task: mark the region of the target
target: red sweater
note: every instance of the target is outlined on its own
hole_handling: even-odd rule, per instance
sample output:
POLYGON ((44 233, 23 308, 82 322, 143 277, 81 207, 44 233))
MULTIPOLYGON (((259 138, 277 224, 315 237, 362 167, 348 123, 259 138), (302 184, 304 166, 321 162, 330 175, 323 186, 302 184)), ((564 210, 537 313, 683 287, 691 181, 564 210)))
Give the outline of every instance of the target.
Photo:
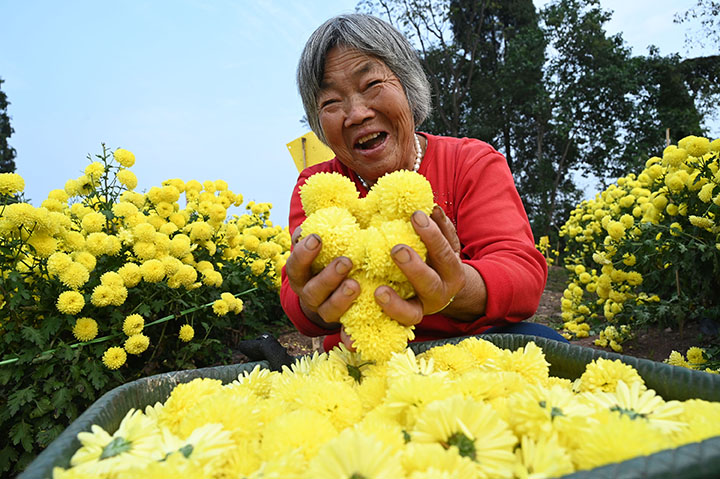
MULTIPOLYGON (((428 140, 426 152, 419 171, 431 183, 435 201, 455 225, 462 248, 462 260, 476 269, 484 280, 487 290, 486 314, 471 322, 460 321, 438 314, 425 316, 415 328, 415 341, 421 341, 477 334, 492 326, 522 321, 535 313, 546 282, 547 266, 543 256, 536 248, 528 220, 505 158, 488 144, 478 140, 465 138, 461 139, 423 134, 428 140)), ((339 342, 339 333, 331 333, 311 322, 302 312, 298 297, 290 287, 284 267, 282 273, 281 302, 285 312, 300 332, 308 336, 328 335, 323 345, 327 351, 339 342)), ((302 170, 292 194, 289 218, 289 229, 291 234, 306 218, 301 205, 299 187, 304 184, 307 178, 318 172, 337 172, 352 179, 363 197, 366 192, 355 173, 337 160, 337 158, 302 170)))

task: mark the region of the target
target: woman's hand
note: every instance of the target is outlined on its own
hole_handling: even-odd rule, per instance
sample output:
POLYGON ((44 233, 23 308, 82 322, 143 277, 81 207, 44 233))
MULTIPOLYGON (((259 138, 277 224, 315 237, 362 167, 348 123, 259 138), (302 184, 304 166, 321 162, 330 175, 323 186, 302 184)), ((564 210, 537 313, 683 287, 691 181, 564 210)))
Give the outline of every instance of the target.
POLYGON ((290 287, 299 296, 301 309, 309 319, 320 326, 332 330, 339 328, 340 317, 347 311, 353 300, 359 295, 360 287, 356 281, 346 277, 354 265, 348 257, 336 257, 330 264, 314 276, 311 271, 311 264, 320 251, 322 245, 320 237, 314 233, 299 241, 301 231, 299 226, 292 234, 293 250, 285 265, 290 287))
POLYGON ((419 323, 425 315, 435 314, 441 311, 446 315, 461 320, 471 321, 484 313, 487 295, 485 285, 477 270, 463 263, 460 258, 460 243, 455 228, 440 207, 436 206, 430 217, 419 211, 414 213, 411 220, 414 228, 428 249, 427 262, 424 262, 416 252, 406 245, 399 244, 393 247, 391 254, 395 262, 406 276, 416 291, 416 296, 404 301, 390 286, 379 286, 375 292, 375 298, 387 314, 400 323, 408 326, 419 323))

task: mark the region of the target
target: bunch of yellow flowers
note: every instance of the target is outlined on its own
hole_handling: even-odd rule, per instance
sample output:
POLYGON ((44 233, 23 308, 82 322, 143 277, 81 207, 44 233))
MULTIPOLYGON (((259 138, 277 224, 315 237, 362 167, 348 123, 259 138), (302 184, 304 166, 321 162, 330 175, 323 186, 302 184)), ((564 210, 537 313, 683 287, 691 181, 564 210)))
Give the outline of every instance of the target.
MULTIPOLYGON (((710 356, 704 348, 693 346, 688 349, 685 355, 677 351, 673 350, 664 362, 671 365, 683 367, 689 369, 701 370, 710 373, 716 374, 720 373, 720 368, 714 369, 707 366, 711 365, 709 362, 710 356)), ((717 360, 711 362, 717 368, 717 360)))
MULTIPOLYGON (((286 228, 275 226, 267 219, 271 206, 266 203, 248 203, 249 214, 228 218, 228 207, 242 205, 243 197, 232 192, 225 181, 168 180, 144 194, 134 191, 138 180, 129 168, 135 164, 135 156, 128 150, 118 149, 111 154, 107 151, 86 167, 83 176, 66 182, 64 190, 53 190, 38 208, 24 202, 4 205, 0 211, 0 240, 16 249, 13 255, 3 257, 3 279, 14 271, 24 275, 28 288, 49 282, 60 287, 46 289, 55 297, 45 297, 43 292, 37 291, 40 301, 53 303, 60 317, 77 317, 71 326, 74 337, 81 342, 93 341, 100 333, 120 335, 105 318, 116 314, 140 319, 157 319, 157 312, 142 306, 142 296, 158 295, 157 285, 181 295, 198 290, 220 295, 224 281, 223 273, 230 265, 243 264, 249 269, 248 279, 261 278, 278 288, 280 280, 280 271, 289 253, 289 235, 286 228), (184 194, 184 207, 180 202, 184 194)), ((141 327, 120 345, 109 348, 101 358, 108 368, 117 369, 125 363, 126 354, 140 355, 148 349, 150 342, 141 327)), ((213 307, 216 314, 240 313, 243 303, 228 292, 213 307)), ((1 174, 0 191, 10 194, 21 193, 24 183, 18 174, 1 174)), ((176 331, 184 328, 183 341, 191 336, 192 324, 178 324, 176 331)), ((2 303, 12 298, 12 293, 3 288, 2 303)))
POLYGON ((678 314, 676 304, 685 311, 684 316, 693 311, 703 314, 695 305, 711 308, 717 303, 714 284, 708 284, 707 278, 717 277, 720 272, 713 269, 720 254, 720 226, 714 223, 720 211, 720 140, 689 136, 665 148, 662 157, 649 157, 642 172, 620 178, 593 199, 584 201, 573 211, 560 233, 566 240, 565 266, 571 272, 561 306, 566 331, 576 335, 583 323, 589 319, 628 324, 666 320, 675 321, 678 314))
POLYGON ((337 256, 347 256, 354 266, 348 277, 359 281, 361 294, 341 318, 341 322, 360 353, 368 360, 387 361, 393 352, 402 351, 409 340, 414 338, 413 328, 401 325, 385 314, 375 300, 374 291, 379 285, 389 285, 402 297, 407 299, 415 294, 413 287, 391 258, 391 249, 398 244, 407 244, 425 260, 426 248, 410 222, 411 215, 418 210, 430 214, 434 204, 431 186, 423 176, 411 171, 400 170, 380 177, 365 198, 360 198, 355 186, 348 178, 336 173, 319 173, 310 177, 299 191, 306 219, 301 225, 303 238, 316 233, 322 240, 322 248, 311 268, 316 272, 325 267, 337 256))
POLYGON ((277 373, 256 367, 228 385, 212 379, 198 379, 176 386, 167 401, 139 410, 131 409, 113 434, 96 425, 77 436, 82 446, 72 455, 70 469, 55 468, 53 479, 101 476, 110 478, 227 477, 306 479, 365 478, 501 478, 556 477, 720 435, 720 403, 701 400, 667 401, 648 388, 636 370, 618 360, 599 359, 588 364, 583 374, 575 381, 550 376, 543 350, 531 342, 513 352, 474 336, 458 343, 439 346, 417 355, 410 349, 392 355, 388 362, 372 364, 341 346, 328 352, 304 357, 277 373))

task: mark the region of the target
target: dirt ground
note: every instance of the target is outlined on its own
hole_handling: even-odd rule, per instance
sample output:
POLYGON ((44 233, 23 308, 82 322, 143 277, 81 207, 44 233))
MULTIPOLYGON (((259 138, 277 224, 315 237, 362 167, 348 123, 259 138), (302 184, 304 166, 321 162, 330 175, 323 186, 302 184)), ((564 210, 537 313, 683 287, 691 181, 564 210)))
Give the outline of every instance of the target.
MULTIPOLYGON (((636 331, 635 337, 623 343, 623 354, 655 361, 662 361, 668 358, 671 352, 675 350, 684 354, 690 346, 702 346, 700 325, 693 323, 685 324, 682 331, 665 328, 647 328, 636 331)), ((565 285, 565 274, 561 267, 551 267, 547 286, 541 298, 537 314, 528 320, 545 324, 556 329, 562 325, 562 321, 560 317, 560 302, 565 285)), ((313 351, 312 339, 294 330, 290 330, 278 336, 279 342, 288 350, 289 354, 296 356, 309 353, 313 351)), ((570 341, 574 344, 595 349, 603 349, 594 345, 596 335, 570 341)))

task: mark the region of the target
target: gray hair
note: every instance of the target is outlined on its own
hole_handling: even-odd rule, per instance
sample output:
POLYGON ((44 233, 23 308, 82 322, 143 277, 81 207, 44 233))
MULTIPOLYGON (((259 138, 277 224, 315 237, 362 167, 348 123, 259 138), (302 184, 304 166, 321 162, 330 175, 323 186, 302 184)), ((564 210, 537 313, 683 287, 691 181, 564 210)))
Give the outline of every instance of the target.
POLYGON ((309 125, 321 141, 327 142, 318 117, 318 97, 321 87, 327 54, 335 46, 349 47, 377 58, 384 62, 399 80, 402 85, 413 115, 416 126, 421 124, 427 117, 431 110, 430 85, 420 63, 417 53, 405 37, 391 25, 376 17, 364 14, 345 14, 331 18, 321 25, 308 39, 300 58, 297 70, 297 82, 309 125))

